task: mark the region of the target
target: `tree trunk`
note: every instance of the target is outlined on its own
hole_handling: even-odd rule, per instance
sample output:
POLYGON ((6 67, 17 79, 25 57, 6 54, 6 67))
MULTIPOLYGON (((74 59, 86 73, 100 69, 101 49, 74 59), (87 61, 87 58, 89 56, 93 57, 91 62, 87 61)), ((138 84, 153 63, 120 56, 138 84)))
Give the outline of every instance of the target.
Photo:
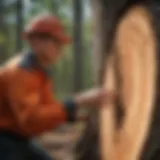
POLYGON ((94 72, 96 80, 96 82, 99 86, 101 83, 103 72, 103 70, 101 66, 103 66, 104 60, 104 59, 106 56, 108 46, 107 39, 109 39, 109 35, 108 34, 110 29, 110 25, 106 22, 108 22, 106 15, 106 7, 104 4, 103 0, 93 0, 92 6, 93 10, 93 27, 94 33, 93 40, 93 60, 94 72))
POLYGON ((74 17, 74 22, 73 20, 74 25, 73 32, 73 45, 74 61, 75 64, 74 69, 74 88, 75 92, 80 91, 82 89, 83 85, 83 75, 82 71, 83 61, 83 44, 82 35, 83 23, 82 6, 82 0, 73 0, 74 17))
MULTIPOLYGON (((119 94, 118 102, 108 105, 100 111, 100 123, 98 123, 98 112, 92 112, 84 134, 77 148, 77 153, 79 153, 78 160, 84 160, 88 159, 97 160, 101 159, 106 160, 110 160, 125 159, 130 160, 138 158, 147 135, 151 118, 155 93, 155 74, 156 70, 155 53, 155 41, 150 20, 148 20, 150 16, 142 9, 142 16, 140 8, 140 14, 137 15, 138 10, 135 10, 135 14, 131 15, 129 20, 124 28, 119 31, 119 24, 122 24, 124 15, 135 5, 135 2, 127 0, 93 0, 94 25, 95 29, 94 46, 94 52, 96 68, 97 81, 99 85, 102 85, 108 89, 116 89, 119 94), (115 55, 118 56, 117 62, 113 59, 114 65, 111 60, 107 60, 111 55, 115 55), (120 108, 123 114, 119 115, 118 108, 120 108), (138 30, 139 34, 133 34, 138 30), (136 118, 132 119, 133 113, 136 118), (122 56, 125 51, 126 56, 122 56), (129 36, 128 31, 133 37, 129 36), (117 36, 117 32, 119 32, 118 38, 117 36), (117 121, 121 119, 121 123, 117 121), (139 42, 140 38, 143 40, 139 42), (109 71, 103 72, 108 69, 109 71), (118 71, 114 73, 116 69, 118 71), (125 114, 125 117, 121 116, 125 114), (109 62, 113 65, 112 67, 109 62)), ((142 3, 143 0, 137 0, 137 3, 142 3)))
POLYGON ((6 43, 9 36, 8 33, 9 35, 8 28, 6 22, 6 9, 5 0, 1 0, 0 3, 0 33, 1 37, 0 48, 1 52, 0 59, 0 63, 2 63, 6 60, 8 53, 8 43, 6 43))
MULTIPOLYGON (((103 70, 102 66, 104 62, 104 57, 106 57, 107 44, 107 40, 109 31, 109 26, 107 26, 107 22, 105 14, 106 13, 106 9, 104 4, 103 4, 102 0, 94 0, 92 1, 93 13, 93 25, 94 29, 93 36, 93 62, 94 72, 95 82, 97 85, 101 85, 102 81, 103 70)), ((99 148, 99 127, 98 120, 99 115, 97 110, 93 110, 90 114, 87 123, 86 127, 82 136, 77 145, 76 151, 77 153, 77 159, 80 160, 92 159, 93 160, 98 160, 100 159, 99 148)))
POLYGON ((17 44, 16 42, 16 51, 20 51, 22 49, 23 45, 23 43, 21 39, 21 35, 23 30, 23 0, 17 0, 16 4, 17 18, 17 26, 16 30, 17 28, 16 32, 17 31, 16 40, 17 44))
POLYGON ((100 141, 102 153, 102 160, 139 160, 145 142, 148 137, 148 131, 149 131, 152 113, 154 107, 155 99, 156 71, 157 66, 156 61, 156 39, 154 33, 149 11, 144 6, 146 5, 136 5, 133 7, 128 9, 123 16, 121 22, 120 20, 116 28, 116 33, 115 40, 112 53, 112 60, 108 61, 109 62, 108 66, 104 66, 106 70, 103 87, 108 90, 112 90, 118 92, 118 101, 121 105, 121 107, 124 111, 123 117, 121 121, 120 125, 117 126, 117 118, 113 115, 115 115, 117 106, 118 106, 117 101, 109 104, 106 103, 102 108, 100 116, 100 137, 101 137, 100 141))

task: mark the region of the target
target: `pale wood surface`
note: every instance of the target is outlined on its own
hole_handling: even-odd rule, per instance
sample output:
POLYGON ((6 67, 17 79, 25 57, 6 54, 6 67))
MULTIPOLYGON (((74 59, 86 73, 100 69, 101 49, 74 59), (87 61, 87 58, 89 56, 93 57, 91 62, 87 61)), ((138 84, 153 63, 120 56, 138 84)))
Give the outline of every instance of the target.
POLYGON ((122 101, 123 106, 125 110, 125 115, 122 126, 119 130, 115 127, 114 116, 114 103, 110 104, 103 104, 107 108, 102 109, 100 114, 101 128, 101 138, 102 156, 103 160, 139 160, 139 156, 148 133, 148 129, 150 124, 151 119, 151 115, 154 105, 155 88, 156 72, 156 65, 155 54, 156 52, 155 39, 150 21, 150 16, 146 10, 146 9, 140 6, 136 7, 131 9, 124 17, 120 23, 118 27, 116 36, 115 41, 114 49, 112 53, 113 58, 109 59, 107 68, 108 70, 106 73, 104 87, 111 90, 115 90, 116 86, 115 83, 114 65, 118 65, 118 71, 121 78, 121 83, 119 96, 122 101))

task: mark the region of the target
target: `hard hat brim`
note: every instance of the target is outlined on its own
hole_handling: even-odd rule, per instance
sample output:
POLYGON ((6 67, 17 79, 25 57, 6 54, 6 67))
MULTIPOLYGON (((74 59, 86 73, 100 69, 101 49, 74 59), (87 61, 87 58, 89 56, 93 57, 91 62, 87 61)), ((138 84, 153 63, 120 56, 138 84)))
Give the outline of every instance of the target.
POLYGON ((27 40, 28 40, 28 35, 34 33, 38 33, 36 32, 41 33, 45 33, 50 34, 53 38, 54 40, 54 38, 61 44, 66 45, 64 44, 68 45, 66 44, 71 44, 72 42, 72 38, 71 38, 67 35, 64 33, 60 33, 56 32, 58 33, 54 33, 43 31, 39 31, 29 30, 25 30, 22 34, 22 39, 27 40))

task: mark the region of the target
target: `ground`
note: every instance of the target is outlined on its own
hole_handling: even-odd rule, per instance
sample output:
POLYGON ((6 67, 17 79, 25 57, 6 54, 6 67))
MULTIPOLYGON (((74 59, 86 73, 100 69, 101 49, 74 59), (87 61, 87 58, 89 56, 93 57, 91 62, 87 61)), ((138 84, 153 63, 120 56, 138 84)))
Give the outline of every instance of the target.
POLYGON ((74 160, 74 158, 73 149, 76 143, 82 132, 82 124, 71 125, 67 124, 59 128, 55 131, 51 133, 48 133, 44 135, 39 138, 42 145, 49 153, 50 154, 57 160, 74 160))

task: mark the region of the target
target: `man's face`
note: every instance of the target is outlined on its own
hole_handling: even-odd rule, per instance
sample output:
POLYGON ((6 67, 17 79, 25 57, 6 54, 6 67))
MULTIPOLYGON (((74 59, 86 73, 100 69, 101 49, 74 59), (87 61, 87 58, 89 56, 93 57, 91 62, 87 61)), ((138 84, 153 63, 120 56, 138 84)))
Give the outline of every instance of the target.
POLYGON ((61 51, 61 47, 62 47, 60 43, 59 43, 49 35, 45 33, 33 33, 28 35, 28 41, 34 53, 37 54, 38 57, 42 59, 47 63, 53 63, 57 60, 59 56, 61 51))

